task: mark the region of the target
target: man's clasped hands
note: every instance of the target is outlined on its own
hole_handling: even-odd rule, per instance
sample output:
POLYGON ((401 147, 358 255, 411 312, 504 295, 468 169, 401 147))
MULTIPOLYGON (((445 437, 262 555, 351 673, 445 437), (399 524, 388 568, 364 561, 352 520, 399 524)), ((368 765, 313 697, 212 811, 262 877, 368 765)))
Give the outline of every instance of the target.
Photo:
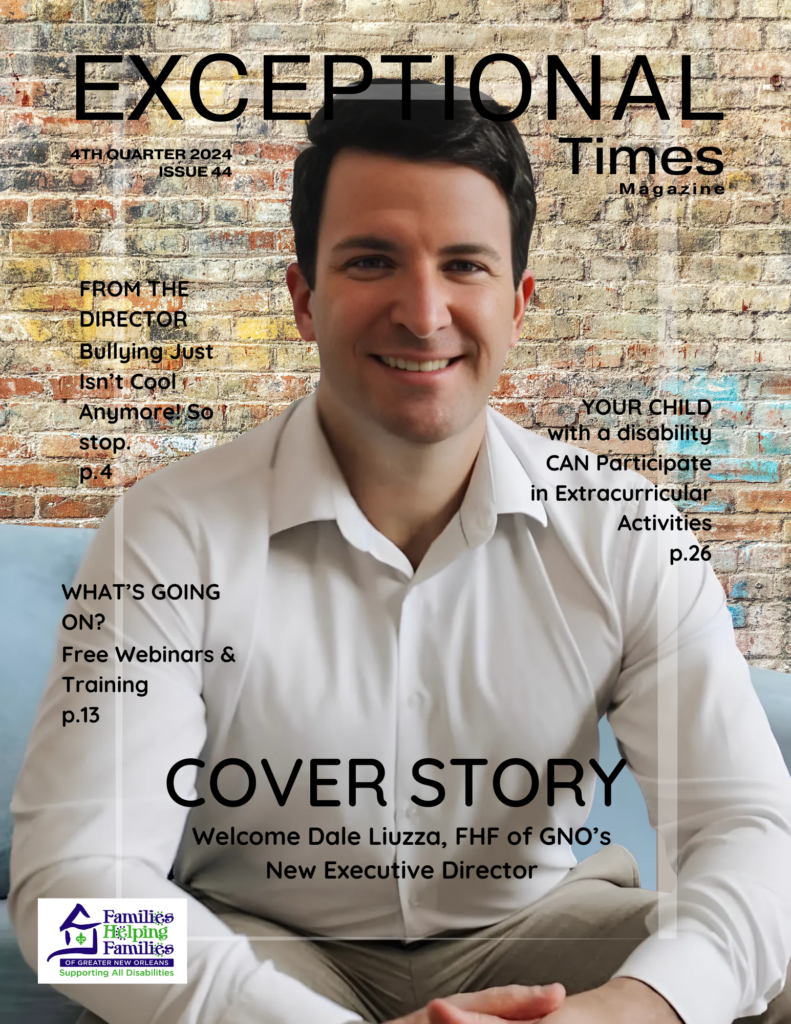
POLYGON ((568 997, 562 984, 535 986, 513 985, 454 995, 430 1001, 424 1008, 389 1024, 502 1024, 508 1022, 519 1024, 631 1024, 679 1024, 680 1019, 668 1002, 646 984, 635 979, 620 976, 599 987, 568 997))

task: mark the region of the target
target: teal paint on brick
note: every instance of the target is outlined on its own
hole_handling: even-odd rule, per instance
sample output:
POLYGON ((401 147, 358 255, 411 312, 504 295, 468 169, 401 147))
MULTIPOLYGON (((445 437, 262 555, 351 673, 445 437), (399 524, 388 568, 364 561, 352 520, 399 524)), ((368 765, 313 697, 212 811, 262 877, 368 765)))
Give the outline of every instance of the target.
POLYGON ((743 607, 735 605, 728 605, 728 609, 731 615, 733 627, 738 628, 745 626, 746 622, 746 611, 743 607))
POLYGON ((724 432, 717 433, 714 427, 710 443, 702 444, 700 440, 675 440, 668 442, 666 449, 669 454, 677 454, 687 456, 709 457, 717 455, 734 455, 738 453, 738 438, 724 432))
POLYGON ((747 434, 746 450, 748 454, 786 456, 791 454, 791 432, 767 431, 754 431, 747 434))
POLYGON ((697 503, 689 502, 677 502, 676 505, 679 509, 691 514, 710 513, 726 513, 734 511, 733 503, 725 498, 714 497, 706 502, 697 503))
POLYGON ((771 460, 749 459, 734 459, 732 460, 718 460, 707 474, 710 479, 720 481, 773 482, 777 482, 779 478, 779 463, 771 460))
POLYGON ((740 395, 739 378, 732 376, 716 378, 705 373, 694 374, 691 378, 667 378, 658 382, 658 390, 691 400, 708 399, 713 402, 720 401, 738 401, 740 395))
POLYGON ((781 428, 791 428, 791 402, 785 401, 767 401, 756 404, 756 414, 755 418, 758 425, 764 425, 773 426, 781 428))

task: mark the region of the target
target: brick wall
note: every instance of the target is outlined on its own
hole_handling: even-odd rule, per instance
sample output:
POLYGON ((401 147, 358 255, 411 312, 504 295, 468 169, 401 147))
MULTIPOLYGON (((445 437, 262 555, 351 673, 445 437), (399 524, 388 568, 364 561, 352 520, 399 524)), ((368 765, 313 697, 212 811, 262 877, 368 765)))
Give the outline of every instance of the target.
MULTIPOLYGON (((5 522, 95 526, 127 485, 178 457, 232 439, 315 387, 319 370, 316 348, 300 341, 291 316, 283 271, 294 255, 288 208, 292 162, 305 137, 302 123, 262 119, 263 53, 310 53, 311 65, 278 66, 278 78, 308 78, 309 90, 277 101, 317 110, 323 53, 366 54, 380 73, 380 53, 432 54, 431 77, 440 78, 444 53, 454 53, 460 82, 483 55, 501 51, 521 57, 533 76, 533 101, 519 121, 535 166, 540 207, 531 258, 539 283, 521 343, 512 353, 492 402, 508 415, 539 432, 557 426, 589 427, 591 450, 711 455, 714 466, 697 479, 715 494, 695 511, 713 519, 712 563, 728 591, 740 647, 755 664, 791 670, 791 466, 791 241, 789 183, 791 160, 791 0, 319 0, 82 0, 0 0, 4 52, 0 57, 0 460, 0 516, 5 522), (138 122, 75 121, 74 54, 138 53, 159 69, 169 53, 185 54, 165 87, 185 119, 174 123, 155 102, 138 122), (713 402, 710 446, 598 441, 595 432, 627 422, 585 412, 582 400, 705 398, 713 402), (559 136, 602 137, 602 145, 717 146, 723 150, 724 173, 715 177, 605 173, 597 176, 589 146, 579 176, 571 173, 571 148, 559 136), (188 78, 199 57, 220 50, 240 55, 247 67, 248 110, 233 123, 208 124, 189 107, 188 78), (75 159, 72 150, 210 146, 230 151, 231 175, 190 180, 158 177, 159 161, 75 159), (80 343, 173 344, 214 347, 212 361, 162 360, 155 376, 176 375, 177 391, 134 392, 130 374, 153 369, 147 360, 81 360, 80 343), (602 55, 602 120, 593 126, 561 83, 559 119, 547 119, 547 62, 549 53, 558 53, 587 93, 591 54, 602 55), (81 421, 82 407, 137 403, 164 406, 173 400, 211 409, 211 419, 106 424, 81 421), (120 308, 185 311, 188 325, 181 331, 80 327, 80 312, 120 308), (631 106, 622 122, 611 117, 635 55, 647 54, 671 116, 663 123, 652 107, 631 106), (80 295, 79 280, 187 280, 188 297, 113 299, 80 295), (723 185, 723 195, 650 198, 619 194, 620 182, 723 185), (726 112, 723 121, 680 120, 680 54, 692 55, 694 107, 726 112), (79 449, 81 436, 123 437, 126 447, 115 456, 79 449), (81 389, 79 376, 121 374, 120 386, 99 395, 81 389)), ((121 82, 120 94, 91 92, 90 105, 130 110, 145 88, 128 60, 103 72, 121 82)), ((243 91, 218 63, 204 75, 203 101, 228 110, 243 91)), ((518 94, 516 74, 500 63, 484 75, 483 86, 510 105, 518 94)))

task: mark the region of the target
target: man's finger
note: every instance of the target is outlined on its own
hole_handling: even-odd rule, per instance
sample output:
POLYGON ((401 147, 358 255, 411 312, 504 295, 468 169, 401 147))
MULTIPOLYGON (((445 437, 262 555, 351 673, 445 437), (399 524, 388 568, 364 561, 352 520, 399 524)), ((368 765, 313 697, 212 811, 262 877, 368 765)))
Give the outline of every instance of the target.
POLYGON ((502 1024, 503 1018, 475 1011, 462 1009, 442 1000, 434 1000, 427 1005, 429 1024, 502 1024))
MULTIPOLYGON (((434 1001, 428 1010, 429 1024, 504 1024, 504 1018, 474 1011, 465 1010, 443 1001, 434 1001)), ((529 1020, 518 1020, 510 1019, 510 1024, 539 1024, 545 1015, 539 1017, 533 1017, 529 1020)))
POLYGON ((535 986, 513 985, 498 987, 456 995, 442 1001, 449 1002, 455 1007, 508 1020, 522 1021, 546 1015, 559 1005, 565 997, 565 990, 562 984, 557 983, 549 986, 535 986))
POLYGON ((561 984, 540 987, 511 986, 453 997, 449 1000, 440 999, 431 1001, 427 1007, 430 1024, 500 1024, 504 1021, 511 1021, 517 1024, 528 1024, 545 1016, 557 1009, 565 997, 565 990, 561 984))

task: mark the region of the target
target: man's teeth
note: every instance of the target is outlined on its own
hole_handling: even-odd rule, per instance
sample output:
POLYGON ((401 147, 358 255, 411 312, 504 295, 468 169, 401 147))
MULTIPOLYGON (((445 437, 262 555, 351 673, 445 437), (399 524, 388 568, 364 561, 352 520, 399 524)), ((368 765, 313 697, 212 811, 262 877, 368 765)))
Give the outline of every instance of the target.
POLYGON ((449 364, 451 359, 434 360, 422 362, 401 359, 392 357, 380 356, 380 358, 388 367, 404 370, 424 372, 429 372, 446 368, 449 364))

